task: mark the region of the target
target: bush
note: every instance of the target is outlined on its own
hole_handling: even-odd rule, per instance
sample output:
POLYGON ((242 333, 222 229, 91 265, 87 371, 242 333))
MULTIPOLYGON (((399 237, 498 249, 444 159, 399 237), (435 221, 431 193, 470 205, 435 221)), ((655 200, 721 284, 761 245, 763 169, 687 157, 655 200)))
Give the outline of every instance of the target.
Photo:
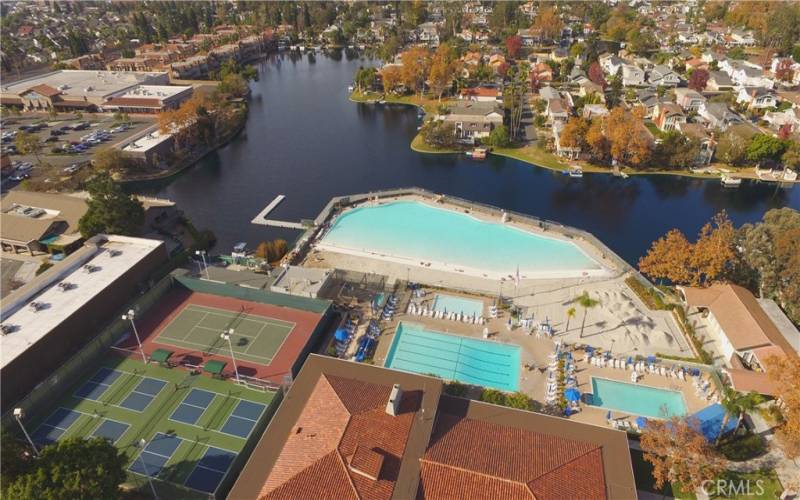
POLYGON ((766 445, 761 436, 754 434, 749 434, 739 438, 734 437, 720 444, 719 450, 727 459, 740 462, 749 460, 755 458, 764 454, 766 450, 766 445))
POLYGON ((520 392, 509 394, 493 389, 484 389, 481 394, 480 400, 484 402, 512 408, 527 410, 531 410, 531 401, 528 396, 520 392))
POLYGON ((666 305, 658 292, 652 287, 648 288, 633 276, 629 276, 625 281, 629 288, 634 291, 645 304, 652 310, 667 310, 672 308, 670 306, 666 305))
POLYGON ((436 148, 445 149, 449 149, 456 146, 455 129, 453 125, 442 121, 431 121, 423 125, 421 132, 424 142, 428 145, 436 148))
POLYGON ((35 275, 37 276, 43 273, 54 265, 54 264, 48 261, 44 261, 44 263, 43 261, 37 270, 36 269, 35 275))
POLYGON ((445 384, 444 388, 444 392, 449 395, 454 396, 461 397, 465 395, 468 390, 468 386, 457 381, 452 381, 445 384))
POLYGON ((481 394, 480 400, 487 403, 494 404, 502 406, 506 406, 506 396, 503 392, 493 389, 484 389, 481 394))

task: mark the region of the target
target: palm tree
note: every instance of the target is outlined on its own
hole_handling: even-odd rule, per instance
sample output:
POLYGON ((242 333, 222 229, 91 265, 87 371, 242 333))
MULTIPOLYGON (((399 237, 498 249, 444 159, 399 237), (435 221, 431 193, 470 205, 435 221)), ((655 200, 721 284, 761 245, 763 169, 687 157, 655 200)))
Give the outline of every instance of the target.
POLYGON ((567 330, 568 332, 570 319, 574 317, 576 314, 576 310, 574 307, 570 307, 566 312, 567 318, 565 329, 566 332, 567 330))
POLYGON ((584 313, 582 322, 580 335, 579 338, 583 337, 585 322, 589 309, 595 307, 600 304, 600 300, 594 299, 590 297, 587 291, 584 291, 580 296, 575 299, 578 303, 584 309, 584 313))
POLYGON ((715 443, 718 444, 729 421, 730 415, 737 414, 737 424, 734 432, 739 428, 746 413, 754 410, 760 404, 764 401, 764 397, 755 392, 741 393, 730 387, 724 387, 720 403, 725 411, 720 430, 715 443))

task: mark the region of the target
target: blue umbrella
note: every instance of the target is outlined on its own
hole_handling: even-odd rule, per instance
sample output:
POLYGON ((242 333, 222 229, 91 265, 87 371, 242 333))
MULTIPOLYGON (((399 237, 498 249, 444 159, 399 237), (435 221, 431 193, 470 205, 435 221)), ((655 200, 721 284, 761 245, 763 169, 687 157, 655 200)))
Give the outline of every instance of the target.
POLYGON ((647 357, 647 362, 650 363, 654 363, 656 360, 656 356, 651 355, 647 357))
POLYGON ((645 427, 647 423, 647 419, 642 416, 638 416, 635 421, 637 426, 641 429, 645 428, 645 427))
POLYGON ((335 332, 335 339, 338 341, 343 341, 347 339, 348 337, 348 333, 345 329, 341 328, 335 332))
POLYGON ((633 359, 630 355, 627 360, 627 364, 633 364, 633 359))
POLYGON ((565 398, 569 401, 576 401, 580 400, 581 392, 575 388, 569 388, 565 390, 564 394, 565 398))
POLYGON ((571 409, 568 405, 565 409, 565 416, 570 416, 571 414, 571 409))
POLYGON ((606 417, 607 421, 613 420, 612 419, 612 414, 610 409, 607 413, 606 417))
POLYGON ((584 351, 590 354, 594 352, 594 348, 590 346, 587 346, 584 351))

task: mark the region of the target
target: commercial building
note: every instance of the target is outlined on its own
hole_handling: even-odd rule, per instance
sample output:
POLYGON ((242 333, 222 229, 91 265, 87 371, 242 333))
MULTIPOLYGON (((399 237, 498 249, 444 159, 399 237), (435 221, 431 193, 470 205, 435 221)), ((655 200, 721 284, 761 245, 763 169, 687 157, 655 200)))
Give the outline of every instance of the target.
POLYGON ((0 340, 0 382, 2 386, 1 404, 5 409, 29 392, 71 354, 77 351, 88 341, 95 336, 110 319, 117 317, 122 307, 132 297, 148 288, 150 275, 169 258, 162 241, 119 236, 96 235, 60 263, 6 297, 0 310, 3 319, 0 340))
POLYGON ((367 498, 371 499, 452 498, 636 498, 636 491, 626 434, 615 430, 444 395, 441 379, 313 355, 306 362, 228 496, 232 499, 261 498, 367 498))
POLYGON ((40 253, 68 253, 79 246, 82 240, 78 227, 78 222, 88 209, 85 199, 67 195, 30 192, 15 190, 5 195, 0 202, 0 242, 2 250, 16 253, 27 252, 33 255, 40 253))
POLYGON ((61 70, 17 81, 3 86, 0 95, 0 104, 7 106, 17 106, 27 111, 43 111, 53 108, 59 111, 94 110, 101 110, 110 98, 142 85, 168 85, 170 76, 165 72, 127 72, 80 70, 61 70))
POLYGON ((192 96, 193 90, 192 86, 140 85, 112 96, 103 104, 103 110, 115 112, 136 113, 155 113, 170 109, 175 109, 192 96))

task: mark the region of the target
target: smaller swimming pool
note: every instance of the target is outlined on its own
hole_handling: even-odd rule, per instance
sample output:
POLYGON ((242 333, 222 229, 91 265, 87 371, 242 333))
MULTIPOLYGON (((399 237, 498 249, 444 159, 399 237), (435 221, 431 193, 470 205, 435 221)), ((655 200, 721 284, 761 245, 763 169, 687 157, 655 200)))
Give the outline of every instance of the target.
POLYGON ((456 380, 463 383, 497 389, 509 392, 517 391, 519 384, 520 360, 520 347, 431 331, 419 325, 401 322, 397 327, 394 338, 385 362, 386 367, 423 374, 432 374, 448 380, 456 380))
POLYGON ((592 377, 592 405, 641 416, 657 418, 669 418, 673 416, 684 416, 687 412, 685 401, 681 392, 642 385, 623 382, 596 377, 592 377))
POLYGON ((433 309, 438 312, 440 311, 450 313, 461 313, 466 315, 479 317, 483 315, 483 305, 482 301, 444 294, 436 294, 434 298, 433 309))

